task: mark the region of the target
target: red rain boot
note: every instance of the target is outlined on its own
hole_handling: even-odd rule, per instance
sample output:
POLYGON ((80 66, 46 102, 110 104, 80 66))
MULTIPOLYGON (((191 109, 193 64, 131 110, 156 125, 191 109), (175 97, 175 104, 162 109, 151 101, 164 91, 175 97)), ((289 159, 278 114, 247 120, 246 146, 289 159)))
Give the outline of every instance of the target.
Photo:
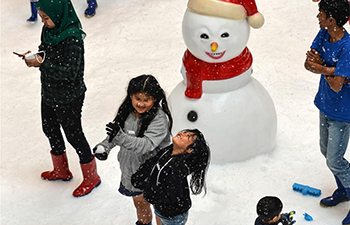
POLYGON ((47 171, 42 173, 41 176, 43 179, 50 180, 60 180, 67 181, 71 180, 73 176, 69 169, 66 152, 61 155, 55 156, 57 155, 53 155, 52 151, 50 151, 54 169, 52 170, 54 171, 47 171))
POLYGON ((91 162, 84 164, 80 164, 83 175, 83 181, 80 185, 80 186, 75 189, 72 196, 79 197, 89 194, 95 187, 100 186, 101 180, 98 174, 97 175, 97 170, 95 156, 93 156, 93 158, 91 162))

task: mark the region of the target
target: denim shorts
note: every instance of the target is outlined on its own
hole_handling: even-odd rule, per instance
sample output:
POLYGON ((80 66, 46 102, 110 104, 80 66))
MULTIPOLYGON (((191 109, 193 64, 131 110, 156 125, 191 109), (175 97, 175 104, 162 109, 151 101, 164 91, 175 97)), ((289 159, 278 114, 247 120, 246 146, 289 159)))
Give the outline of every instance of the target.
POLYGON ((137 192, 131 191, 126 189, 124 185, 120 182, 120 186, 118 191, 123 195, 130 197, 138 196, 139 195, 143 194, 143 192, 137 192))
POLYGON ((188 217, 188 211, 182 214, 172 217, 171 218, 162 216, 155 208, 155 214, 159 217, 161 221, 161 225, 185 225, 187 221, 188 217))

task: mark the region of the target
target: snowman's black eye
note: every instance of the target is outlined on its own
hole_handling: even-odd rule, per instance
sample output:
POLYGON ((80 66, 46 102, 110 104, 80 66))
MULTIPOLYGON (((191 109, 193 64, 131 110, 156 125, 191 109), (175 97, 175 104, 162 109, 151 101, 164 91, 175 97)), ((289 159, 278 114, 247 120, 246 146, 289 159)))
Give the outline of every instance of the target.
POLYGON ((222 34, 221 37, 224 38, 228 38, 230 36, 229 33, 226 32, 222 34))
POLYGON ((200 35, 201 40, 202 39, 209 39, 209 36, 207 34, 203 33, 200 35))

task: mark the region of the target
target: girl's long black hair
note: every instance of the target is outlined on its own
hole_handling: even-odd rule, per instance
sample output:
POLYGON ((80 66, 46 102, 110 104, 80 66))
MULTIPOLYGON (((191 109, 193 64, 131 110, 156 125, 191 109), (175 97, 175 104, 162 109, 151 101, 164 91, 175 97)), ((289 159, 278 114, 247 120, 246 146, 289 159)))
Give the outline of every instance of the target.
POLYGON ((206 173, 208 169, 210 161, 210 149, 205 139, 203 134, 197 129, 186 129, 185 131, 194 133, 196 137, 195 141, 186 148, 189 149, 193 149, 192 153, 187 154, 186 163, 190 164, 196 168, 191 174, 190 182, 190 186, 192 193, 196 195, 201 193, 204 189, 206 195, 206 185, 205 181, 206 173))
POLYGON ((171 132, 173 121, 170 110, 169 109, 164 90, 160 86, 158 82, 154 76, 150 75, 141 75, 130 80, 127 90, 127 95, 119 108, 116 116, 112 122, 118 123, 123 130, 125 122, 130 113, 136 111, 132 105, 132 101, 131 96, 137 93, 144 93, 154 98, 155 100, 154 104, 151 109, 144 113, 140 115, 141 127, 137 134, 137 137, 143 137, 146 130, 151 121, 153 120, 157 113, 160 106, 166 114, 168 118, 169 126, 169 132, 171 132))

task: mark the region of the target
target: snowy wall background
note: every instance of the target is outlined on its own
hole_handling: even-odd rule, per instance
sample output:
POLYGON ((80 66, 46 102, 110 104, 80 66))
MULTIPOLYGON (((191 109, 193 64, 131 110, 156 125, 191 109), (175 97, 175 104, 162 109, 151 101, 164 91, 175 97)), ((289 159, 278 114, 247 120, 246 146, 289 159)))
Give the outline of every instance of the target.
MULTIPOLYGON (((307 72, 303 66, 306 52, 319 29, 316 17, 318 10, 317 4, 309 0, 257 0, 258 7, 265 17, 266 24, 259 30, 252 29, 248 45, 254 57, 253 76, 260 81, 269 92, 275 104, 278 118, 278 130, 275 150, 271 154, 259 156, 244 162, 210 166, 207 183, 208 191, 206 196, 193 196, 193 206, 190 211, 188 225, 252 225, 256 217, 255 207, 258 200, 265 195, 274 195, 280 197, 284 204, 283 212, 295 210, 297 224, 339 225, 349 210, 349 203, 342 203, 335 207, 326 209, 319 206, 319 199, 332 193, 335 188, 335 182, 318 148, 318 111, 312 102, 317 89, 319 76, 307 72), (291 189, 294 182, 322 189, 322 197, 305 196, 291 189), (314 222, 306 222, 301 215, 306 212, 314 217, 314 222)), ((41 129, 40 114, 40 82, 38 69, 28 68, 13 52, 35 51, 40 42, 41 23, 29 24, 25 22, 30 15, 29 0, 2 0, 1 6, 1 224, 8 225, 26 224, 30 225, 93 224, 107 225, 116 224, 121 225, 134 224, 136 216, 132 200, 118 193, 120 172, 116 156, 119 148, 113 150, 108 160, 104 162, 98 161, 98 170, 103 183, 89 195, 81 198, 74 198, 71 193, 82 181, 78 158, 71 146, 67 143, 67 153, 74 179, 69 182, 49 182, 40 179, 41 172, 52 168, 48 142, 41 129)), ((96 16, 88 20, 83 15, 86 5, 85 0, 72 0, 87 36, 85 40, 86 60, 85 78, 88 89, 83 110, 83 127, 91 148, 105 137, 105 124, 113 118, 119 105, 124 97, 128 81, 133 77, 145 73, 155 75, 168 94, 182 78, 180 72, 182 56, 186 48, 181 35, 181 24, 188 0, 100 0, 96 16)))

